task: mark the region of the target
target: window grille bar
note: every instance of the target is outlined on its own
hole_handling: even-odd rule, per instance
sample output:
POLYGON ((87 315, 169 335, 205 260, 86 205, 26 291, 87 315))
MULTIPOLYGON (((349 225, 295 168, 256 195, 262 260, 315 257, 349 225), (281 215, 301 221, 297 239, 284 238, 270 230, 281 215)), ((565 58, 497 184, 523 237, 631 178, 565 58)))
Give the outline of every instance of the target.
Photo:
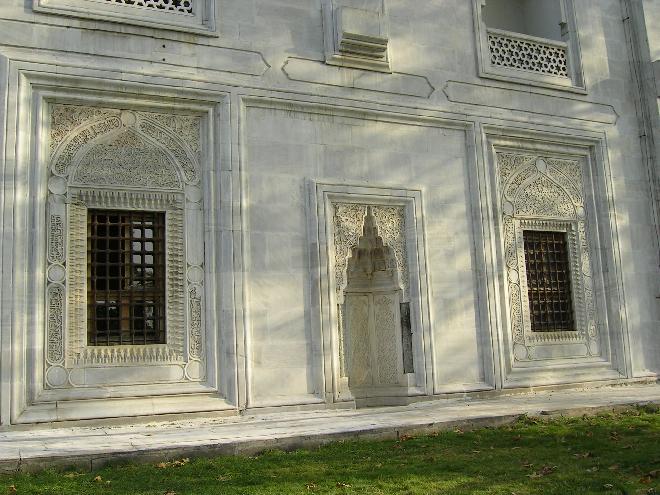
POLYGON ((165 214, 161 212, 130 212, 111 210, 88 210, 88 345, 96 346, 154 344, 166 343, 165 323, 165 214))
POLYGON ((531 331, 536 332, 575 331, 569 257, 565 232, 524 230, 523 235, 529 305, 531 318, 531 331))

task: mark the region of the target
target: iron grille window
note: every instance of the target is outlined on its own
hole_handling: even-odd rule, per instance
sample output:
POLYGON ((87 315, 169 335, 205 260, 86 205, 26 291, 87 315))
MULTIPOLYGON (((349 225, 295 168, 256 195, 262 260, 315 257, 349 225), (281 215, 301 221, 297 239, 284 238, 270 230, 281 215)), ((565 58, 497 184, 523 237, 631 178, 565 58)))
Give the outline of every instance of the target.
POLYGON ((526 272, 528 287, 528 295, 531 318, 531 331, 536 332, 575 331, 573 306, 566 232, 523 230, 526 272))
POLYGON ((88 210, 88 345, 95 346, 150 344, 166 343, 165 305, 165 214, 161 212, 104 210, 88 210))

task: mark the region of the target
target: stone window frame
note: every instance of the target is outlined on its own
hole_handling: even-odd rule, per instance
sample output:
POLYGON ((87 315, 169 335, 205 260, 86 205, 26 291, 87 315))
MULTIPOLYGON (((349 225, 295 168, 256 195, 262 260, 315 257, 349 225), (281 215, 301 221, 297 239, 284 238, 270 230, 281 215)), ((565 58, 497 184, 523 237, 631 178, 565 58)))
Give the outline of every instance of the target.
POLYGON ((433 388, 433 345, 430 327, 429 300, 424 232, 422 196, 422 189, 399 189, 369 185, 339 185, 310 181, 313 218, 309 222, 319 222, 314 229, 318 235, 318 253, 320 265, 319 280, 321 288, 321 306, 319 315, 324 349, 326 390, 331 391, 334 403, 352 400, 348 385, 348 378, 342 375, 339 337, 338 292, 335 256, 336 248, 334 238, 334 204, 350 204, 403 207, 406 223, 404 237, 409 285, 405 290, 409 291, 411 329, 413 333, 413 351, 415 371, 410 377, 408 388, 388 388, 383 391, 385 397, 431 395, 433 388))
MULTIPOLYGON (((618 259, 619 247, 613 210, 613 187, 609 173, 609 160, 604 134, 575 129, 568 133, 560 133, 552 128, 511 127, 490 121, 481 125, 483 144, 481 151, 485 166, 479 173, 483 221, 486 226, 485 251, 487 264, 493 275, 488 284, 489 310, 496 356, 495 363, 497 380, 502 388, 613 379, 618 379, 630 375, 629 336, 626 320, 620 318, 622 280, 618 259), (504 238, 503 205, 500 198, 495 153, 502 151, 568 158, 583 161, 584 207, 589 226, 584 235, 590 246, 586 253, 591 257, 593 305, 600 348, 598 355, 590 356, 560 357, 522 361, 515 360, 509 300, 509 281, 504 238)), ((566 341, 548 346, 579 345, 566 341)), ((585 250, 578 245, 581 258, 585 250)), ((554 220, 543 215, 543 220, 554 220)))
POLYGON ((216 27, 216 0, 195 0, 193 14, 185 14, 146 7, 109 3, 102 0, 33 0, 33 11, 41 13, 60 15, 128 24, 146 27, 194 33, 200 35, 217 36, 216 27))
POLYGON ((238 403, 234 309, 232 304, 235 273, 230 267, 233 250, 231 239, 232 174, 230 170, 231 156, 224 143, 230 142, 230 96, 227 92, 182 88, 157 78, 147 78, 139 83, 129 83, 110 73, 104 78, 92 70, 53 72, 51 66, 44 63, 9 60, 6 66, 8 76, 7 121, 7 146, 0 148, 0 158, 5 160, 10 173, 7 177, 7 213, 13 221, 0 227, 13 257, 12 273, 6 279, 3 293, 15 309, 2 315, 8 338, 2 340, 4 354, 13 365, 3 367, 5 388, 0 398, 3 409, 0 418, 4 425, 130 416, 217 411, 235 411, 238 403), (50 133, 47 110, 51 102, 200 116, 203 124, 201 150, 204 214, 205 270, 205 285, 203 313, 206 320, 206 377, 203 381, 171 382, 154 382, 137 385, 49 389, 44 381, 46 328, 46 270, 47 266, 46 205, 50 154, 48 139, 50 133))
MULTIPOLYGON (((45 384, 48 389, 132 385, 151 382, 204 381, 206 372, 203 305, 204 291, 204 254, 191 246, 204 246, 202 223, 202 192, 200 188, 201 163, 191 152, 176 145, 167 148, 163 140, 179 141, 173 132, 156 119, 166 115, 176 118, 176 114, 160 114, 117 107, 100 107, 70 104, 54 101, 49 103, 48 110, 58 108, 71 113, 74 123, 78 112, 85 116, 78 123, 65 125, 64 131, 51 127, 51 136, 58 136, 59 142, 49 143, 51 152, 47 199, 47 238, 48 266, 46 272, 47 327, 45 353, 45 384), (100 209, 164 211, 166 219, 166 344, 91 346, 87 344, 87 210, 100 209), (108 173, 94 164, 83 166, 82 159, 97 146, 107 146, 113 139, 130 134, 172 158, 169 166, 180 167, 156 179, 163 186, 113 185, 94 182, 94 173, 108 173), (117 368, 133 369, 133 378, 129 382, 117 368), (175 378, 178 368, 182 369, 180 379, 175 378)), ((201 117, 196 116, 200 123, 198 140, 202 139, 201 117)))
POLYGON ((533 42, 553 46, 566 45, 569 77, 567 78, 511 68, 493 66, 490 61, 490 51, 488 39, 489 30, 483 19, 482 8, 487 0, 473 0, 473 15, 477 56, 478 73, 479 77, 560 90, 581 94, 587 93, 581 58, 581 51, 579 34, 573 0, 560 0, 562 13, 569 38, 567 42, 559 42, 555 40, 547 40, 521 33, 517 33, 491 28, 497 35, 508 36, 513 40, 533 42))
POLYGON ((572 157, 559 153, 544 152, 539 150, 519 150, 501 147, 494 149, 497 178, 497 190, 503 233, 502 239, 507 283, 506 290, 509 312, 513 362, 517 365, 550 359, 583 357, 588 358, 600 356, 601 348, 594 303, 593 284, 594 270, 591 253, 593 249, 585 199, 586 184, 583 169, 587 167, 585 157, 572 157), (573 301, 577 332, 532 332, 527 286, 523 233, 524 229, 549 230, 567 232, 568 238, 573 294, 573 301), (554 188, 563 192, 567 205, 561 215, 552 212, 548 205, 552 194, 546 193, 542 203, 536 206, 525 207, 525 202, 519 207, 514 204, 538 181, 551 181, 554 188), (538 358, 539 349, 545 346, 565 347, 566 351, 558 350, 554 358, 538 358), (586 353, 578 356, 574 355, 576 343, 586 347, 586 353), (552 164, 553 160, 557 163, 569 164, 566 168, 560 171, 552 164), (500 168, 510 168, 504 181, 500 176, 500 168), (571 166, 578 167, 578 172, 568 172, 571 166), (500 157, 507 157, 506 165, 500 163, 500 157))

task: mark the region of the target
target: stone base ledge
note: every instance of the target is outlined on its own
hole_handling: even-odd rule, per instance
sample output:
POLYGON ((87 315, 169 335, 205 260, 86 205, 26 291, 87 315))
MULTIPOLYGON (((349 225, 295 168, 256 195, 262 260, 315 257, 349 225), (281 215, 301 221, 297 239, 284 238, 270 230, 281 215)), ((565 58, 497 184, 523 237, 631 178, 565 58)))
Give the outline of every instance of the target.
POLYGON ((484 398, 448 398, 396 407, 283 412, 267 414, 248 414, 243 416, 196 418, 112 426, 71 426, 56 428, 0 432, 0 472, 37 471, 48 467, 93 470, 110 463, 123 462, 156 462, 173 458, 227 455, 252 455, 270 449, 292 450, 302 448, 312 448, 335 441, 357 439, 396 439, 402 435, 420 434, 459 428, 463 430, 504 425, 515 421, 521 414, 544 417, 561 415, 576 416, 614 410, 641 404, 660 403, 660 384, 654 383, 612 387, 550 390, 484 398))

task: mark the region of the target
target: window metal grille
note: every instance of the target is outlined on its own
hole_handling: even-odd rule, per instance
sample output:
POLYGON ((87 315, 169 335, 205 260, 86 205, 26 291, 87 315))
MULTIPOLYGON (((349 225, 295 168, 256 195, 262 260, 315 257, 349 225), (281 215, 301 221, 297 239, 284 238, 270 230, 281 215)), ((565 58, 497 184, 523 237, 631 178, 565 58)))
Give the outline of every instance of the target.
POLYGON ((529 303, 531 318, 531 331, 538 332, 575 331, 570 272, 569 255, 567 245, 566 232, 547 231, 523 230, 525 260, 529 303))
POLYGON ((88 345, 95 346, 148 344, 166 343, 165 306, 165 214, 161 212, 102 210, 88 210, 88 345))

